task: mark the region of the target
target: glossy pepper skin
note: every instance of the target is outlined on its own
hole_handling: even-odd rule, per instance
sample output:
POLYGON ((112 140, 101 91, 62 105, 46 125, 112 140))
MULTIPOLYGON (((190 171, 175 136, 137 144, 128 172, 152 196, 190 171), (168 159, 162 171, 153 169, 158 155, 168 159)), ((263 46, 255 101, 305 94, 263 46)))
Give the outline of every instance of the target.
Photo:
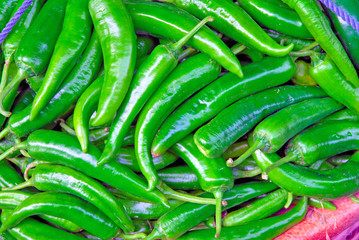
POLYGON ((68 0, 66 7, 64 19, 61 32, 58 38, 50 61, 44 79, 40 88, 37 92, 36 96, 32 105, 31 115, 30 120, 34 120, 49 102, 56 93, 59 88, 79 59, 81 55, 86 48, 91 37, 92 24, 90 14, 88 8, 88 0, 68 0))
POLYGON ((8 188, 11 189, 21 189, 18 187, 28 187, 33 186, 42 191, 48 191, 68 193, 79 197, 91 203, 99 209, 111 219, 115 224, 126 232, 130 232, 134 231, 134 225, 122 206, 117 201, 113 196, 103 185, 82 173, 68 167, 59 165, 41 164, 31 171, 31 179, 21 184, 14 188, 8 188))
POLYGON ((231 212, 223 218, 223 226, 226 227, 234 226, 253 221, 256 221, 270 216, 278 211, 283 208, 287 200, 288 192, 283 189, 279 189, 263 197, 256 200, 250 204, 239 209, 231 212))
POLYGON ((342 105, 331 98, 313 98, 294 104, 282 109, 259 123, 254 130, 253 135, 255 142, 249 150, 241 156, 232 164, 230 160, 226 163, 231 166, 235 166, 239 164, 256 150, 260 149, 265 152, 272 153, 277 151, 291 138, 307 127, 315 123, 334 112, 342 109, 344 105, 342 105))
POLYGON ((194 171, 198 178, 201 187, 204 191, 209 192, 213 194, 216 200, 216 235, 219 235, 221 227, 222 222, 221 218, 222 210, 221 212, 222 204, 223 192, 224 192, 232 188, 234 183, 232 171, 226 165, 224 157, 210 158, 203 155, 198 149, 194 142, 192 133, 179 142, 172 146, 172 151, 183 159, 192 170, 194 171))
POLYGON ((359 79, 356 71, 344 48, 332 30, 329 21, 321 10, 319 4, 314 0, 284 0, 282 1, 288 5, 296 11, 314 38, 320 45, 323 49, 332 59, 337 66, 344 75, 346 79, 354 85, 354 86, 359 87, 359 79))
POLYGON ((160 217, 178 206, 183 203, 182 201, 174 200, 170 199, 169 202, 170 208, 167 207, 161 204, 155 203, 150 203, 127 199, 118 198, 118 200, 125 208, 130 217, 135 219, 150 220, 154 220, 160 218, 160 217))
MULTIPOLYGON (((209 217, 214 215, 215 211, 215 205, 206 205, 190 203, 184 203, 159 218, 155 225, 155 227, 151 234, 147 236, 146 240, 159 239, 157 238, 175 239, 182 235, 205 220, 209 217)), ((223 199, 228 203, 224 208, 225 210, 238 205, 263 194, 271 191, 277 188, 274 184, 267 182, 251 182, 236 186, 224 193, 223 199)), ((210 192, 200 195, 204 197, 211 197, 210 192)), ((208 234, 207 237, 211 237, 208 234)))
MULTIPOLYGON (((2 77, 1 79, 0 90, 2 90, 5 88, 7 81, 9 67, 11 62, 13 62, 13 58, 14 54, 18 48, 21 40, 36 18, 42 7, 44 0, 35 0, 24 13, 8 35, 5 39, 1 46, 5 60, 5 64, 3 68, 2 77)), ((25 0, 21 0, 15 9, 12 15, 18 10, 25 0)))
POLYGON ((70 109, 72 108, 72 105, 91 82, 100 69, 102 62, 102 55, 100 43, 97 38, 97 34, 94 32, 89 44, 80 61, 71 72, 60 88, 59 92, 54 96, 50 102, 34 121, 30 121, 30 116, 31 106, 29 106, 22 111, 11 116, 9 120, 9 131, 13 132, 17 136, 25 136, 31 132, 44 126, 60 117, 70 109))
POLYGON ((146 191, 146 185, 145 180, 140 177, 124 166, 114 161, 103 166, 97 166, 97 161, 102 153, 90 143, 88 153, 83 153, 81 149, 80 145, 75 137, 64 133, 46 130, 38 130, 29 135, 26 142, 28 152, 34 159, 40 159, 54 163, 71 167, 108 184, 127 192, 131 195, 134 195, 146 201, 161 203, 163 201, 165 205, 166 199, 158 189, 151 192, 146 191))
MULTIPOLYGON (((115 160, 131 169, 133 171, 137 172, 141 172, 140 168, 138 164, 138 160, 136 157, 135 149, 132 147, 126 147, 124 148, 120 148, 119 152, 115 155, 115 160)), ((179 157, 173 154, 174 153, 167 152, 166 153, 158 157, 153 159, 154 166, 156 170, 162 169, 171 164, 175 162, 178 158, 179 157)))
MULTIPOLYGON (((327 10, 329 14, 329 17, 332 21, 334 28, 338 33, 338 37, 346 50, 354 65, 358 70, 359 66, 359 57, 357 53, 359 50, 359 34, 357 30, 356 30, 340 17, 332 12, 328 8, 327 10)), ((347 0, 333 0, 333 4, 334 3, 348 13, 357 21, 359 21, 359 4, 357 1, 347 0)))
POLYGON ((5 27, 8 21, 9 20, 10 20, 12 14, 17 5, 18 1, 19 0, 5 0, 0 2, 0 32, 5 27))
MULTIPOLYGON (((174 6, 160 3, 141 1, 136 1, 132 2, 129 2, 125 4, 131 16, 135 28, 163 38, 167 38, 178 41, 180 39, 194 27, 198 22, 198 20, 190 14, 174 6)), ((206 27, 204 27, 190 40, 189 40, 187 44, 192 47, 199 50, 204 53, 208 54, 222 66, 231 72, 241 77, 242 75, 240 64, 238 60, 227 46, 216 35, 213 31, 206 27)), ((211 16, 212 15, 207 15, 204 17, 211 16)))
POLYGON ((0 164, 0 187, 10 187, 20 183, 23 181, 23 177, 12 167, 11 167, 7 161, 1 161, 0 164))
POLYGON ((287 106, 312 98, 326 96, 325 92, 316 87, 285 86, 272 88, 240 100, 221 111, 217 116, 208 123, 197 130, 194 136, 195 143, 201 151, 204 154, 208 157, 217 157, 221 155, 236 141, 250 130, 263 119, 274 112, 279 110, 287 106))
POLYGON ((216 0, 171 0, 166 2, 172 2, 177 6, 187 11, 197 17, 201 19, 207 16, 214 16, 214 21, 210 25, 219 31, 233 39, 249 47, 257 50, 270 56, 274 56, 279 57, 287 55, 292 49, 294 45, 286 46, 282 46, 278 44, 266 34, 256 22, 252 19, 250 15, 239 6, 230 1, 216 0))
POLYGON ((285 151, 286 155, 286 158, 291 159, 301 165, 310 165, 321 159, 325 159, 343 152, 353 150, 357 150, 359 146, 358 138, 359 134, 359 122, 356 121, 341 120, 337 121, 329 121, 317 124, 307 129, 293 138, 288 144, 285 151))
MULTIPOLYGON (((280 187, 298 196, 306 196, 318 199, 329 200, 337 199, 343 197, 348 196, 358 191, 359 187, 358 185, 359 177, 358 173, 359 159, 359 154, 354 154, 347 163, 333 169, 322 171, 288 163, 281 165, 267 173, 270 180, 280 187)), ((252 155, 261 169, 264 170, 271 165, 280 159, 280 156, 275 153, 265 153, 257 149, 252 155)), ((253 145, 253 140, 249 138, 249 144, 253 145)))
POLYGON ((104 57, 105 78, 104 80, 96 116, 92 124, 98 126, 106 123, 112 120, 125 97, 130 85, 134 71, 136 59, 136 36, 132 21, 130 16, 124 5, 123 0, 89 0, 89 10, 96 30, 99 34, 100 42, 104 57))
MULTIPOLYGON (((294 47, 292 50, 294 51, 298 51, 308 46, 314 42, 313 40, 301 39, 296 38, 279 33, 276 32, 271 30, 265 30, 266 33, 277 42, 283 44, 287 45, 293 43, 294 47)), ((313 50, 319 51, 321 48, 319 47, 317 47, 313 50)))
POLYGON ((328 116, 320 121, 321 122, 340 120, 346 120, 355 121, 359 121, 359 115, 356 113, 347 108, 346 108, 342 110, 332 114, 328 116))
MULTIPOLYGON (((179 60, 178 56, 184 44, 194 36, 206 23, 212 19, 209 17, 201 21, 182 38, 177 42, 170 45, 159 45, 153 50, 149 56, 136 72, 127 95, 119 109, 111 126, 108 139, 98 164, 102 165, 109 161, 121 146, 121 143, 130 126, 135 118, 155 91, 163 81, 177 65, 179 60)), ((152 191, 158 182, 158 178, 151 168, 144 169, 140 160, 139 165, 141 170, 148 181, 149 185, 148 189, 152 191)), ((139 144, 135 144, 136 149, 139 144)), ((142 157, 136 156, 140 159, 142 157)))
POLYGON ((285 214, 261 220, 255 221, 241 225, 237 226, 223 228, 222 235, 218 238, 210 237, 214 234, 214 229, 202 230, 193 231, 179 238, 179 240, 202 239, 213 239, 230 240, 234 239, 249 240, 255 240, 259 239, 264 240, 269 240, 273 239, 281 234, 304 219, 307 211, 308 199, 304 197, 295 207, 285 214))
MULTIPOLYGON (((4 191, 0 192, 0 205, 1 209, 9 209, 13 210, 14 209, 27 198, 34 194, 34 193, 29 192, 17 191, 4 191)), ((68 231, 73 232, 78 232, 82 230, 81 228, 72 222, 68 220, 48 215, 41 215, 40 217, 50 223, 54 225, 62 228, 68 231)))
POLYGON ((359 95, 358 88, 346 80, 345 76, 343 75, 331 59, 327 58, 325 60, 318 63, 312 68, 309 70, 312 77, 325 92, 334 99, 341 103, 357 114, 359 114, 359 95))
POLYGON ((219 76, 221 68, 215 61, 205 54, 198 54, 188 58, 183 62, 177 66, 158 88, 148 101, 140 113, 136 126, 136 152, 139 164, 141 166, 142 172, 152 172, 155 174, 153 158, 151 154, 151 145, 157 131, 167 116, 178 106, 194 93, 216 79, 219 76))
POLYGON ((196 174, 192 169, 187 166, 175 166, 177 167, 166 168, 159 171, 158 172, 158 176, 160 177, 161 181, 165 182, 167 185, 174 189, 189 190, 200 190, 202 189, 198 180, 198 178, 196 174))
MULTIPOLYGON (((84 238, 74 234, 69 233, 65 231, 51 226, 47 224, 42 223, 31 218, 27 218, 20 223, 16 226, 9 229, 10 234, 18 240, 28 240, 28 239, 47 240, 66 239, 71 240, 83 240, 84 238)), ((11 210, 3 210, 1 214, 1 221, 3 222, 7 220, 12 215, 13 211, 11 210)))
POLYGON ((74 111, 73 117, 73 121, 74 129, 81 145, 83 151, 86 152, 89 141, 89 125, 91 116, 97 107, 101 92, 101 88, 104 80, 104 76, 101 76, 91 83, 91 84, 81 95, 76 104, 74 111))
POLYGON ((91 204, 89 204, 85 201, 77 197, 62 193, 44 192, 35 194, 26 199, 15 208, 11 216, 4 221, 0 229, 0 232, 2 232, 10 227, 16 226, 16 225, 29 216, 40 214, 46 214, 61 217, 70 220, 95 236, 103 239, 107 239, 115 236, 118 232, 118 230, 114 223, 104 214, 91 204))
POLYGON ((152 144, 151 151, 153 156, 158 156, 162 154, 174 144, 209 120, 226 107, 236 101, 251 94, 261 91, 268 88, 283 84, 289 80, 295 73, 295 65, 290 57, 279 58, 267 57, 261 61, 244 66, 243 69, 245 77, 241 79, 229 72, 205 87, 177 109, 166 119, 160 128, 155 137, 152 144))
POLYGON ((246 11, 259 23, 264 26, 277 32, 297 38, 306 39, 312 39, 312 36, 303 23, 296 12, 290 9, 286 8, 280 7, 276 4, 267 1, 251 0, 238 0, 239 5, 246 11))

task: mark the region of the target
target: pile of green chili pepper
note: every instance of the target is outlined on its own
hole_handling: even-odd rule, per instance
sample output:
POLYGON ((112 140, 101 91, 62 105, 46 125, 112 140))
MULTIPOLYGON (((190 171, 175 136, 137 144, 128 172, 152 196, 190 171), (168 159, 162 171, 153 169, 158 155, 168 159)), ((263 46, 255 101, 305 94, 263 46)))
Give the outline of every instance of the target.
MULTIPOLYGON (((0 238, 25 240, 90 239, 273 239, 304 219, 309 206, 337 210, 331 201, 346 196, 359 203, 353 194, 359 191, 359 133, 359 55, 358 51, 359 33, 341 18, 315 0, 33 0, 1 45, 0 58, 0 211, 0 238)), ((0 31, 26 0, 0 0, 0 31)), ((331 1, 359 20, 359 3, 355 0, 331 1)))

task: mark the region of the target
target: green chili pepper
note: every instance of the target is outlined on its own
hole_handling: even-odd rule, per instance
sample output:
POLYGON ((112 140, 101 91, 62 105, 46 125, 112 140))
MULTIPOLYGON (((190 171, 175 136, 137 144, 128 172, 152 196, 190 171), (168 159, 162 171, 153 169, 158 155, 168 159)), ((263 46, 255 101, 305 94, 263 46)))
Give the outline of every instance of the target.
MULTIPOLYGON (((294 208, 285 214, 261 220, 251 222, 237 226, 223 228, 223 232, 221 237, 218 239, 227 240, 235 239, 248 240, 255 240, 259 239, 264 240, 269 240, 273 239, 281 234, 304 219, 307 211, 308 200, 305 196, 294 208)), ((214 229, 208 229, 204 230, 193 231, 177 239, 183 240, 196 239, 212 239, 214 240, 218 238, 210 237, 214 234, 214 229)))
POLYGON ((276 111, 293 104, 312 98, 326 96, 325 92, 318 88, 314 87, 282 86, 266 90, 238 101, 223 110, 213 119, 208 123, 197 130, 194 136, 194 139, 196 144, 202 153, 208 157, 217 157, 223 154, 232 144, 249 131, 264 118, 276 111))
MULTIPOLYGON (((279 166, 268 173, 268 177, 273 183, 298 196, 306 196, 319 199, 330 200, 350 195, 358 191, 359 187, 357 183, 359 180, 358 170, 359 162, 359 154, 354 154, 348 162, 340 166, 330 170, 322 171, 288 163, 279 166)), ((252 154, 259 167, 263 170, 279 160, 281 158, 275 153, 264 153, 259 150, 257 150, 252 154)), ((250 147, 253 143, 253 140, 249 140, 250 147)))
POLYGON ((54 96, 50 102, 34 121, 30 121, 30 117, 31 105, 22 111, 10 117, 8 127, 3 130, 0 136, 5 136, 3 135, 10 131, 16 135, 20 137, 25 136, 31 132, 44 126, 54 121, 74 107, 72 105, 91 82, 99 70, 102 62, 102 56, 101 47, 97 38, 95 31, 87 48, 78 64, 76 65, 60 88, 59 92, 54 96))
MULTIPOLYGON (((227 161, 228 166, 235 166, 239 164, 258 149, 270 153, 278 151, 288 140, 304 129, 330 114, 343 108, 343 106, 331 98, 314 98, 312 99, 306 100, 289 106, 268 117, 256 126, 253 137, 256 142, 246 152, 233 162, 234 161, 227 161)), ((272 166, 268 171, 274 168, 276 166, 272 166)))
MULTIPOLYGON (((159 171, 158 170, 158 174, 162 181, 171 187, 175 189, 190 190, 198 190, 202 189, 198 178, 196 174, 192 169, 187 166, 175 166, 177 167, 166 168, 159 171)), ((242 170, 238 168, 232 168, 232 174, 234 179, 247 178, 259 175, 261 171, 257 166, 247 170, 242 170)))
POLYGON ((122 206, 118 204, 117 200, 113 196, 104 186, 82 173, 70 168, 64 166, 43 164, 44 165, 37 165, 35 169, 31 171, 32 178, 23 183, 13 187, 7 188, 3 188, 3 190, 16 190, 33 186, 42 191, 52 191, 68 193, 79 197, 91 203, 99 209, 111 219, 125 232, 129 232, 134 231, 134 225, 122 206))
MULTIPOLYGON (((315 42, 311 40, 301 39, 296 38, 282 34, 270 30, 266 30, 266 33, 271 37, 277 42, 283 45, 294 44, 293 52, 294 51, 298 51, 302 49, 312 45, 315 42)), ((313 49, 315 51, 320 51, 321 48, 318 46, 313 49)))
MULTIPOLYGON (((83 238, 77 235, 69 233, 60 229, 53 227, 30 218, 24 220, 16 226, 9 229, 10 234, 18 240, 27 240, 31 239, 44 240, 68 239, 69 240, 83 240, 83 238)), ((1 221, 3 222, 12 216, 13 212, 12 210, 3 210, 1 214, 1 221)))
MULTIPOLYGON (((1 46, 1 48, 4 54, 5 59, 5 63, 3 68, 0 88, 1 92, 5 87, 7 83, 9 67, 12 61, 13 63, 13 58, 14 54, 18 48, 20 42, 22 38, 26 32, 30 27, 34 21, 42 7, 44 0, 36 0, 32 2, 32 3, 24 13, 19 20, 12 29, 11 31, 5 39, 1 46)), ((25 0, 20 0, 12 15, 14 15, 17 10, 21 7, 25 0)))
POLYGON ((340 156, 335 156, 328 158, 328 162, 336 166, 340 166, 347 162, 348 162, 348 161, 351 157, 351 155, 338 155, 340 156))
POLYGON ((344 48, 338 39, 335 35, 331 28, 330 23, 321 10, 319 4, 314 0, 283 0, 283 2, 287 4, 296 11, 309 31, 327 54, 331 57, 336 65, 340 70, 348 81, 352 83, 354 86, 359 87, 359 79, 357 73, 346 52, 344 48))
POLYGON ((22 182, 23 180, 22 176, 13 168, 11 167, 7 161, 1 161, 0 164, 0 186, 3 187, 9 187, 13 186, 22 182))
POLYGON ((30 216, 40 214, 46 214, 64 218, 70 220, 95 236, 103 239, 107 239, 116 236, 118 232, 118 230, 114 223, 105 215, 99 210, 91 204, 77 197, 62 193, 45 192, 41 193, 38 193, 31 196, 26 199, 15 208, 11 216, 4 221, 0 229, 1 232, 20 223, 21 221, 30 216))
MULTIPOLYGON (((139 166, 138 164, 138 160, 136 157, 135 149, 131 147, 126 147, 128 148, 121 148, 117 154, 115 156, 115 160, 131 169, 132 171, 139 172, 141 171, 139 166)), ((167 152, 159 157, 153 159, 153 163, 156 170, 162 169, 171 164, 175 162, 178 158, 178 156, 168 152, 167 152)))
POLYGON ((13 114, 17 113, 21 111, 31 104, 35 96, 35 92, 30 88, 27 88, 21 92, 21 94, 18 99, 17 99, 13 108, 12 111, 13 114))
POLYGON ((223 154, 223 157, 226 159, 235 157, 239 157, 241 155, 246 151, 247 151, 249 147, 247 141, 240 141, 242 142, 237 142, 232 144, 223 154))
POLYGON ((136 53, 137 59, 137 60, 142 57, 147 55, 154 47, 154 42, 152 38, 148 36, 138 36, 136 41, 137 41, 136 53))
POLYGON ((339 121, 330 121, 317 124, 307 129, 290 140, 285 152, 286 156, 273 166, 277 166, 287 162, 294 161, 298 164, 306 166, 312 164, 321 159, 325 159, 340 153, 352 150, 357 150, 359 147, 358 137, 359 133, 359 122, 343 120, 339 121))
POLYGON ((152 160, 151 151, 151 146, 154 136, 164 120, 172 111, 194 93, 216 79, 220 73, 220 66, 206 54, 198 54, 187 59, 176 67, 150 98, 142 110, 136 124, 136 152, 141 170, 145 177, 150 181, 152 177, 156 174, 152 160))
POLYGON ((179 142, 172 146, 172 150, 176 155, 180 156, 195 173, 198 177, 201 188, 205 191, 213 194, 216 200, 216 235, 219 236, 221 230, 222 220, 221 222, 222 204, 223 192, 232 188, 234 183, 232 173, 230 169, 226 166, 224 157, 213 158, 209 158, 203 155, 198 149, 195 144, 193 139, 193 135, 189 135, 183 139, 179 142))
POLYGON ((41 74, 43 75, 33 76, 26 79, 26 80, 32 90, 33 89, 36 93, 39 90, 41 86, 45 76, 45 74, 41 74))
MULTIPOLYGON (((17 85, 16 83, 13 89, 12 88, 4 98, 2 104, 4 110, 9 111, 10 111, 15 99, 18 94, 18 88, 20 84, 19 82, 17 85)), ((8 75, 8 80, 10 81, 10 85, 11 84, 18 71, 18 70, 15 63, 10 63, 10 65, 8 75)), ((0 115, 0 126, 2 126, 6 120, 6 118, 4 115, 0 115)))
MULTIPOLYGON (((142 1, 133 1, 125 4, 130 14, 136 29, 150 33, 150 34, 178 41, 188 33, 199 22, 196 18, 187 12, 172 5, 142 1)), ((213 31, 206 27, 204 27, 190 40, 188 41, 188 45, 207 54, 225 68, 231 72, 241 77, 242 73, 239 61, 230 50, 213 31)), ((203 17, 212 16, 209 14, 203 17)))
MULTIPOLYGON (((359 64, 359 58, 357 53, 359 50, 358 45, 359 47, 359 34, 357 30, 350 26, 348 22, 344 20, 336 14, 327 9, 329 16, 332 21, 335 31, 336 30, 338 37, 346 50, 353 63, 358 70, 359 64)), ((359 21, 359 4, 357 1, 347 0, 333 0, 333 3, 340 7, 344 11, 348 13, 351 17, 357 21, 359 21)))
MULTIPOLYGON (((146 240, 158 239, 159 238, 175 239, 182 235, 191 229, 215 214, 215 206, 211 205, 205 205, 190 203, 183 203, 166 214, 161 216, 157 221, 154 229, 151 234, 147 236, 146 240)), ((239 185, 234 187, 223 194, 223 200, 227 202, 227 204, 224 208, 225 210, 238 205, 263 194, 272 191, 277 188, 274 184, 267 182, 252 182, 239 185)), ((203 197, 212 195, 209 192, 201 195, 203 197)))
POLYGON ((355 121, 359 121, 359 115, 347 108, 332 114, 318 122, 323 122, 337 120, 346 120, 355 121))
POLYGON ((275 213, 284 207, 287 200, 288 192, 283 189, 279 189, 264 197, 259 199, 248 205, 235 211, 231 212, 223 218, 223 226, 226 227, 234 226, 253 221, 256 221, 267 217, 275 213))
MULTIPOLYGON (((178 64, 178 55, 183 45, 197 33, 207 22, 212 20, 212 17, 207 17, 192 29, 188 34, 175 44, 169 46, 161 45, 157 46, 152 52, 148 59, 140 66, 135 75, 125 99, 120 108, 110 129, 109 137, 102 154, 101 158, 97 164, 102 165, 109 161, 122 145, 121 141, 122 141, 132 122, 148 100, 161 83, 178 64)), ((147 177, 149 184, 148 189, 153 190, 158 182, 158 178, 155 174, 151 174, 151 177, 147 177)), ((137 159, 141 159, 138 155, 137 159)), ((138 165, 142 168, 141 164, 138 165)))
MULTIPOLYGON (((17 51, 15 52, 14 59, 19 70, 16 76, 12 82, 8 84, 0 96, 0 104, 4 98, 11 90, 25 78, 41 74, 46 69, 51 57, 58 37, 62 28, 63 21, 67 0, 48 0, 45 4, 31 26, 21 40, 17 51)), ((1 103, 0 105, 0 112, 5 116, 9 117, 11 113, 4 110, 1 103)))
POLYGON ((85 152, 87 151, 87 147, 89 140, 89 124, 90 118, 96 108, 100 97, 101 89, 103 84, 104 76, 101 76, 94 81, 83 93, 80 97, 76 104, 73 116, 73 121, 74 129, 81 145, 83 151, 85 152))
MULTIPOLYGON (((330 202, 329 201, 325 201, 312 198, 309 198, 308 201, 308 205, 313 207, 323 209, 336 210, 336 206, 330 202)), ((296 199, 292 201, 294 204, 298 204, 300 200, 298 199, 296 199)))
POLYGON ((169 202, 170 208, 167 207, 161 204, 155 203, 150 203, 133 200, 128 199, 124 199, 118 198, 118 200, 125 208, 130 217, 136 219, 150 220, 154 220, 160 218, 160 217, 178 206, 183 203, 182 201, 174 200, 169 200, 169 202))
POLYGON ((246 11, 260 24, 268 28, 280 33, 298 38, 311 39, 313 38, 301 20, 296 12, 291 9, 280 7, 276 4, 267 1, 251 0, 238 0, 239 5, 246 11))
MULTIPOLYGON (((131 194, 139 197, 145 201, 156 202, 163 202, 166 206, 166 199, 160 191, 156 190, 150 192, 146 191, 145 181, 126 167, 114 161, 99 168, 96 163, 102 153, 91 144, 89 146, 88 153, 83 153, 76 137, 60 132, 45 130, 37 130, 28 136, 27 140, 21 144, 17 144, 17 147, 26 149, 31 157, 66 166, 71 167, 86 174, 131 194)), ((16 150, 16 147, 11 150, 16 150)))
POLYGON ((330 96, 339 102, 343 104, 351 110, 358 114, 359 114, 359 93, 356 86, 347 81, 344 75, 340 71, 334 63, 334 62, 327 58, 325 60, 315 65, 315 67, 310 69, 310 74, 322 89, 330 96))
POLYGON ((292 80, 296 85, 313 86, 317 85, 317 83, 312 77, 309 72, 310 66, 309 64, 304 61, 300 60, 299 60, 295 62, 297 69, 296 67, 296 72, 292 79, 292 80))
POLYGON ((0 30, 2 31, 4 27, 5 27, 13 12, 17 5, 18 1, 19 0, 5 0, 0 2, 0 30))
POLYGON ((246 48, 248 49, 244 50, 242 54, 246 55, 250 58, 252 63, 255 62, 262 61, 265 56, 264 54, 256 50, 250 48, 246 48))
POLYGON ((295 66, 290 57, 278 58, 267 57, 261 61, 243 67, 245 77, 240 79, 230 72, 226 74, 204 88, 173 112, 164 122, 157 133, 153 141, 151 151, 153 156, 158 156, 162 154, 174 144, 212 118, 219 112, 229 105, 238 100, 249 95, 271 87, 277 86, 286 82, 294 75, 295 70, 295 66))
POLYGON ((162 0, 162 1, 174 3, 177 6, 187 11, 200 19, 210 15, 214 17, 214 21, 210 25, 224 34, 237 41, 247 46, 257 50, 270 56, 276 56, 278 57, 287 55, 292 49, 294 45, 286 46, 280 46, 264 32, 256 22, 239 6, 228 1, 216 0, 205 0, 207 1, 199 0, 162 0))
MULTIPOLYGON (((6 191, 4 192, 0 192, 0 208, 3 209, 14 209, 21 203, 26 199, 32 195, 34 194, 30 192, 12 191, 6 191)), ((68 231, 73 232, 78 232, 82 230, 80 227, 68 220, 48 215, 41 215, 41 218, 56 226, 60 227, 68 231)))
POLYGON ((89 0, 89 10, 96 30, 99 34, 100 41, 104 56, 104 60, 105 76, 101 93, 97 113, 92 125, 98 126, 106 123, 112 120, 124 99, 129 88, 134 71, 136 59, 136 35, 131 18, 122 0, 89 0))
POLYGON ((58 38, 48 67, 46 71, 46 74, 40 89, 39 89, 33 102, 30 117, 30 121, 34 120, 49 102, 55 94, 66 77, 75 65, 88 44, 91 36, 92 24, 90 14, 88 8, 88 0, 68 0, 66 8, 62 30, 58 38))

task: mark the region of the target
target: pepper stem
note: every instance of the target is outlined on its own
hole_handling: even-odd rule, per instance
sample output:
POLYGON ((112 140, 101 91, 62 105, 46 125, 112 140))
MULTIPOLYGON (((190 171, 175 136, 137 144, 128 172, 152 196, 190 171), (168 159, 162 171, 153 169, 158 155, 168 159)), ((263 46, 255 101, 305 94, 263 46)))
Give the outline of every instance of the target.
POLYGON ((213 21, 213 17, 209 16, 205 18, 199 23, 190 31, 182 38, 176 43, 174 43, 171 47, 173 51, 177 53, 187 42, 187 41, 195 35, 207 22, 209 22, 213 21))
POLYGON ((216 200, 216 211, 215 215, 216 231, 215 238, 219 238, 220 232, 221 232, 222 224, 222 206, 223 192, 219 190, 215 192, 213 192, 213 193, 216 200))
POLYGON ((3 102, 5 98, 16 86, 20 84, 22 80, 24 80, 27 76, 26 72, 20 69, 19 69, 16 76, 14 78, 5 88, 1 93, 0 96, 0 113, 6 117, 10 117, 11 113, 11 112, 5 110, 3 106, 3 102))
POLYGON ((131 239, 129 240, 136 239, 142 239, 148 236, 144 233, 128 234, 121 233, 118 237, 122 239, 131 239))
POLYGON ((158 231, 160 230, 156 229, 156 226, 151 233, 146 237, 145 236, 144 240, 149 240, 162 239, 164 236, 165 235, 160 232, 158 231))
POLYGON ((236 44, 235 45, 231 47, 231 51, 232 51, 234 55, 236 55, 240 53, 246 49, 247 47, 245 45, 238 43, 236 44))
POLYGON ((281 165, 295 160, 296 158, 296 156, 294 154, 290 154, 285 157, 279 160, 267 167, 264 171, 265 174, 267 174, 275 168, 281 165))
POLYGON ((231 158, 227 160, 227 166, 229 167, 233 167, 238 165, 245 161, 248 157, 249 157, 257 150, 261 148, 262 148, 263 143, 259 140, 256 140, 250 148, 239 157, 233 162, 233 160, 231 158))
POLYGON ((7 127, 3 129, 0 133, 0 141, 2 139, 10 133, 10 129, 8 125, 7 127))
POLYGON ((359 199, 353 195, 349 197, 351 198, 350 199, 355 203, 359 204, 359 199))
POLYGON ((12 56, 11 54, 6 60, 3 68, 2 76, 0 86, 0 92, 2 92, 6 86, 8 78, 8 75, 10 67, 12 56))
POLYGON ((32 180, 33 179, 30 179, 26 181, 11 187, 4 187, 3 186, 2 191, 6 191, 21 190, 21 189, 34 186, 34 184, 32 180))
POLYGON ((64 131, 65 129, 65 132, 71 135, 77 136, 76 135, 76 134, 75 130, 74 130, 65 123, 64 120, 60 120, 60 124, 59 124, 64 131))
POLYGON ((180 61, 184 59, 185 58, 192 56, 192 54, 198 53, 197 52, 197 50, 193 48, 190 48, 190 47, 186 49, 180 53, 178 57, 178 61, 180 61))
POLYGON ((199 197, 184 193, 179 192, 172 189, 168 186, 162 181, 160 181, 157 187, 159 189, 164 193, 167 198, 169 198, 174 199, 182 201, 187 202, 202 204, 216 205, 217 203, 216 199, 199 197))

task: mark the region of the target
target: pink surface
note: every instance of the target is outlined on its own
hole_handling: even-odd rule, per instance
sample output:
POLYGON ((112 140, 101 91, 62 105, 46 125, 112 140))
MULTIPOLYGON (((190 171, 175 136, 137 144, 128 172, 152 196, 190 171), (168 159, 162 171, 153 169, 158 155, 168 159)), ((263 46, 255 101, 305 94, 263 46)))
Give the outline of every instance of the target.
MULTIPOLYGON (((338 208, 334 210, 321 209, 310 207, 304 220, 279 236, 274 240, 355 240, 359 239, 359 204, 352 202, 349 197, 333 201, 334 205, 338 208)), ((359 193, 355 195, 359 198, 359 193)))

